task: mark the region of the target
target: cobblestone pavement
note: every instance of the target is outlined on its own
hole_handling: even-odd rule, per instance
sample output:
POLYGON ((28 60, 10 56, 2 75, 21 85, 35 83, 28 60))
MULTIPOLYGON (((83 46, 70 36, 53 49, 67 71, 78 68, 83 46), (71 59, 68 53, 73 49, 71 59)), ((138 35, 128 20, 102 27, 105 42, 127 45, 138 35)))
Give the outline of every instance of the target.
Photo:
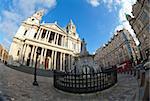
POLYGON ((133 99, 138 90, 138 84, 135 78, 131 76, 126 74, 124 75, 119 75, 118 78, 118 82, 116 85, 109 89, 99 92, 91 94, 73 94, 67 93, 57 90, 53 87, 53 79, 49 77, 45 77, 39 76, 37 78, 38 84, 39 82, 39 87, 36 87, 32 85, 33 79, 33 75, 24 73, 10 68, 1 63, 0 64, 0 101, 134 101, 133 99))

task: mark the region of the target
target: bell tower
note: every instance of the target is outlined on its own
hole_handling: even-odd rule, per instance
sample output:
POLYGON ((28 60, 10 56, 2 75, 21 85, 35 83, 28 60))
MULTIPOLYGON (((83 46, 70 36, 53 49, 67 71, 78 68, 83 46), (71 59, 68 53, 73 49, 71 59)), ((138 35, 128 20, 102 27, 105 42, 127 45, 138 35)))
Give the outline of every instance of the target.
POLYGON ((39 25, 41 21, 44 14, 44 9, 43 9, 41 10, 40 10, 36 12, 30 17, 26 20, 24 22, 31 24, 39 25))
POLYGON ((66 28, 66 32, 70 34, 75 36, 76 34, 76 27, 73 22, 71 19, 66 28))
POLYGON ((24 40, 26 38, 33 38, 37 32, 38 30, 39 25, 40 27, 40 23, 44 14, 44 10, 42 10, 44 9, 40 10, 36 12, 31 16, 29 17, 24 21, 23 22, 17 32, 15 36, 16 37, 20 38, 24 40))

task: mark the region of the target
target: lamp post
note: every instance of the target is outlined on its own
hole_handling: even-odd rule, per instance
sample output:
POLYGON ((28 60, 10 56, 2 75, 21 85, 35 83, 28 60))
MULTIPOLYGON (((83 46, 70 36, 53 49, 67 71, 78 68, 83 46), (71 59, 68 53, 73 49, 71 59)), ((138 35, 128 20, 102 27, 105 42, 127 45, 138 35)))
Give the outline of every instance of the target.
POLYGON ((36 78, 36 74, 37 64, 37 60, 40 53, 40 52, 39 48, 36 53, 37 54, 36 57, 35 67, 34 74, 34 80, 33 84, 34 86, 38 86, 37 79, 36 78))

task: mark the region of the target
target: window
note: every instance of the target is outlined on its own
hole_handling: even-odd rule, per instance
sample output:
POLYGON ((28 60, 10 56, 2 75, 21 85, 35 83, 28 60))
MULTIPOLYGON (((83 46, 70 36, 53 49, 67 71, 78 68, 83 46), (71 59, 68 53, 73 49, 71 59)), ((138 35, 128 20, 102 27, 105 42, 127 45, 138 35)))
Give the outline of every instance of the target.
POLYGON ((137 28, 140 29, 141 29, 141 25, 138 23, 136 23, 137 28))
POLYGON ((38 33, 35 33, 34 38, 36 38, 37 34, 38 33))
POLYGON ((149 24, 146 29, 149 34, 150 31, 150 24, 149 24))
POLYGON ((147 13, 144 11, 143 11, 140 18, 143 23, 145 24, 149 22, 149 18, 147 13))
POLYGON ((145 10, 149 11, 149 6, 147 4, 145 7, 145 10))
POLYGON ((72 34, 75 36, 75 33, 72 34))
POLYGON ((69 33, 69 29, 68 25, 66 29, 67 33, 69 33))
POLYGON ((27 32, 27 29, 24 33, 25 36, 27 32))
POLYGON ((17 56, 19 56, 20 52, 18 49, 17 56))
POLYGON ((32 21, 36 20, 34 19, 33 17, 32 21))

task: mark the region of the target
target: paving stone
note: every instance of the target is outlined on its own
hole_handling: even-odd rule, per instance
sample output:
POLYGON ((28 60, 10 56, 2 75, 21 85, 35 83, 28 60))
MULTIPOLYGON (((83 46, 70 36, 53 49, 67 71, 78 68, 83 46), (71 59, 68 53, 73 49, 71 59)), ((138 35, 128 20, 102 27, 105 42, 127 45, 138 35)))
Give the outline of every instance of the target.
POLYGON ((1 101, 134 101, 132 100, 131 100, 137 92, 135 92, 139 89, 138 86, 137 80, 133 76, 125 74, 119 75, 118 76, 118 83, 112 87, 103 91, 90 94, 73 94, 65 92, 58 90, 53 87, 53 78, 51 77, 47 77, 37 76, 37 80, 39 84, 37 87, 32 85, 34 77, 32 74, 29 74, 15 70, 4 65, 5 64, 0 63, 0 100, 3 99, 5 99, 1 101))

